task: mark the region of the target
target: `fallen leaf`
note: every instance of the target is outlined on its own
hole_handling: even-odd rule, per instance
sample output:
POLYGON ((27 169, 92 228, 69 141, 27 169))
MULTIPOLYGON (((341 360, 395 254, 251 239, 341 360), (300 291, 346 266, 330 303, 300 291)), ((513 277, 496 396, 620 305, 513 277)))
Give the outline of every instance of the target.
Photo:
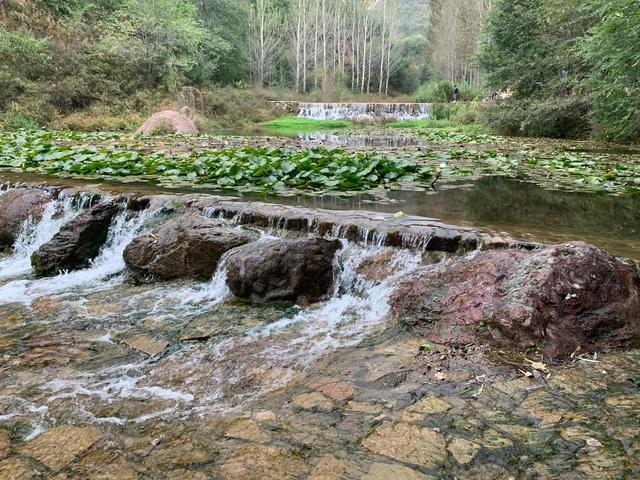
POLYGON ((548 372, 548 366, 545 364, 541 362, 532 362, 531 365, 532 368, 539 371, 544 372, 548 372))
POLYGON ((599 448, 603 447, 602 443, 601 442, 594 438, 588 438, 586 441, 587 445, 591 446, 589 447, 599 448))

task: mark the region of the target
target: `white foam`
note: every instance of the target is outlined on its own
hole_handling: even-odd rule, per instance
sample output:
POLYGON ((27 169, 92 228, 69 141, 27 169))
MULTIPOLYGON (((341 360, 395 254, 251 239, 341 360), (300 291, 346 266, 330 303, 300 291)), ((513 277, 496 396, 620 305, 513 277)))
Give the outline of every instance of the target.
POLYGON ((80 289, 85 292, 107 289, 113 285, 122 282, 122 278, 116 275, 126 270, 122 254, 127 245, 139 234, 147 220, 154 213, 146 211, 136 216, 129 217, 126 211, 118 214, 112 224, 106 241, 98 256, 92 261, 89 268, 71 272, 64 272, 54 277, 31 280, 25 279, 12 281, 0 286, 0 304, 15 303, 21 303, 29 305, 36 298, 63 292, 68 293, 80 289))
POLYGON ((64 224, 72 219, 80 212, 79 208, 74 207, 71 198, 61 202, 53 200, 47 203, 44 209, 41 220, 37 222, 31 217, 24 222, 20 233, 16 239, 10 256, 0 260, 0 277, 7 278, 14 277, 28 273, 32 270, 30 260, 30 256, 57 233, 64 224))

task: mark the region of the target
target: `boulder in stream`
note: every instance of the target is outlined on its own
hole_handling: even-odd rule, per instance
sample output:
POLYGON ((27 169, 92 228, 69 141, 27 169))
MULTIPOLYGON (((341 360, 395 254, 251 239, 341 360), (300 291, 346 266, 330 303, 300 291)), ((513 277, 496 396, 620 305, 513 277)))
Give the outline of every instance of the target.
POLYGON ((258 235, 249 231, 231 227, 216 220, 195 214, 187 214, 170 220, 154 229, 151 233, 137 238, 124 250, 124 260, 136 281, 163 280, 186 278, 209 280, 215 271, 219 261, 223 254, 232 249, 256 240, 258 235))
POLYGON ((334 256, 343 244, 337 240, 329 240, 318 237, 311 237, 297 240, 276 240, 265 243, 260 242, 243 246, 231 251, 227 259, 227 283, 233 294, 256 303, 291 301, 303 304, 316 302, 326 297, 332 290, 334 283, 334 256))
POLYGON ((107 238, 112 219, 120 208, 116 201, 108 201, 97 205, 82 213, 65 225, 61 229, 51 240, 40 247, 31 257, 31 264, 37 276, 53 276, 64 270, 75 270, 86 268, 91 260, 96 257, 107 238))
POLYGON ((640 340, 640 283, 637 271, 597 247, 581 242, 572 242, 535 251, 503 250, 484 252, 420 270, 397 287, 390 300, 393 312, 431 341, 447 345, 487 342, 503 348, 521 352, 533 347, 554 358, 566 357, 577 351, 582 352, 619 347, 638 345, 640 340))
POLYGON ((31 217, 35 221, 39 221, 42 217, 43 212, 46 204, 50 199, 49 194, 44 190, 33 188, 16 188, 0 194, 0 251, 11 249, 22 228, 23 223, 31 217))

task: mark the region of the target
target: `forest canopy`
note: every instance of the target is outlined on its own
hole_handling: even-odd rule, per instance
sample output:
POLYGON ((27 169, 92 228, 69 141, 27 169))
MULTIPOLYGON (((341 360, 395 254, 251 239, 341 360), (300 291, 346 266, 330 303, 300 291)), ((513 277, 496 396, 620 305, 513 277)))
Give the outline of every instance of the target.
POLYGON ((512 98, 483 107, 485 123, 504 134, 570 137, 596 136, 614 140, 635 140, 640 135, 640 6, 636 0, 163 0, 0 0, 0 123, 14 127, 48 125, 54 119, 105 104, 115 114, 143 109, 187 85, 205 90, 221 87, 273 89, 319 100, 338 100, 356 95, 397 96, 424 101, 449 101, 454 82, 474 92, 463 91, 463 100, 490 98, 497 92, 510 92, 512 98))

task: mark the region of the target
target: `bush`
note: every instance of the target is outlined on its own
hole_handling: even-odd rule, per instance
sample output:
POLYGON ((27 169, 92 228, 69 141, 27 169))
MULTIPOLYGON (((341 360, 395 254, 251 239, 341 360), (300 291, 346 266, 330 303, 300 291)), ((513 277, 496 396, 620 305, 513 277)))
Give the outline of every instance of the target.
MULTIPOLYGON (((445 103, 453 101, 454 83, 447 80, 435 80, 424 84, 419 88, 414 97, 416 102, 421 103, 445 103)), ((476 86, 466 85, 458 85, 460 96, 460 101, 464 102, 481 100, 485 95, 482 88, 476 86)))
POLYGON ((482 122, 493 130, 503 135, 520 136, 538 136, 556 138, 582 138, 590 132, 589 113, 590 105, 587 98, 579 96, 566 96, 568 97, 553 98, 542 101, 528 102, 511 99, 497 104, 488 104, 482 107, 480 115, 482 122))
POLYGON ((455 124, 466 125, 478 123, 479 119, 478 114, 478 104, 475 102, 458 102, 456 103, 437 103, 432 105, 432 117, 437 120, 448 120, 455 124))
POLYGON ((18 114, 6 113, 8 114, 0 115, 0 128, 8 130, 18 129, 35 130, 39 129, 41 127, 35 119, 18 114))
POLYGON ((415 95, 415 101, 418 103, 443 103, 451 101, 453 98, 453 93, 454 87, 453 83, 447 80, 437 80, 421 85, 415 95))

